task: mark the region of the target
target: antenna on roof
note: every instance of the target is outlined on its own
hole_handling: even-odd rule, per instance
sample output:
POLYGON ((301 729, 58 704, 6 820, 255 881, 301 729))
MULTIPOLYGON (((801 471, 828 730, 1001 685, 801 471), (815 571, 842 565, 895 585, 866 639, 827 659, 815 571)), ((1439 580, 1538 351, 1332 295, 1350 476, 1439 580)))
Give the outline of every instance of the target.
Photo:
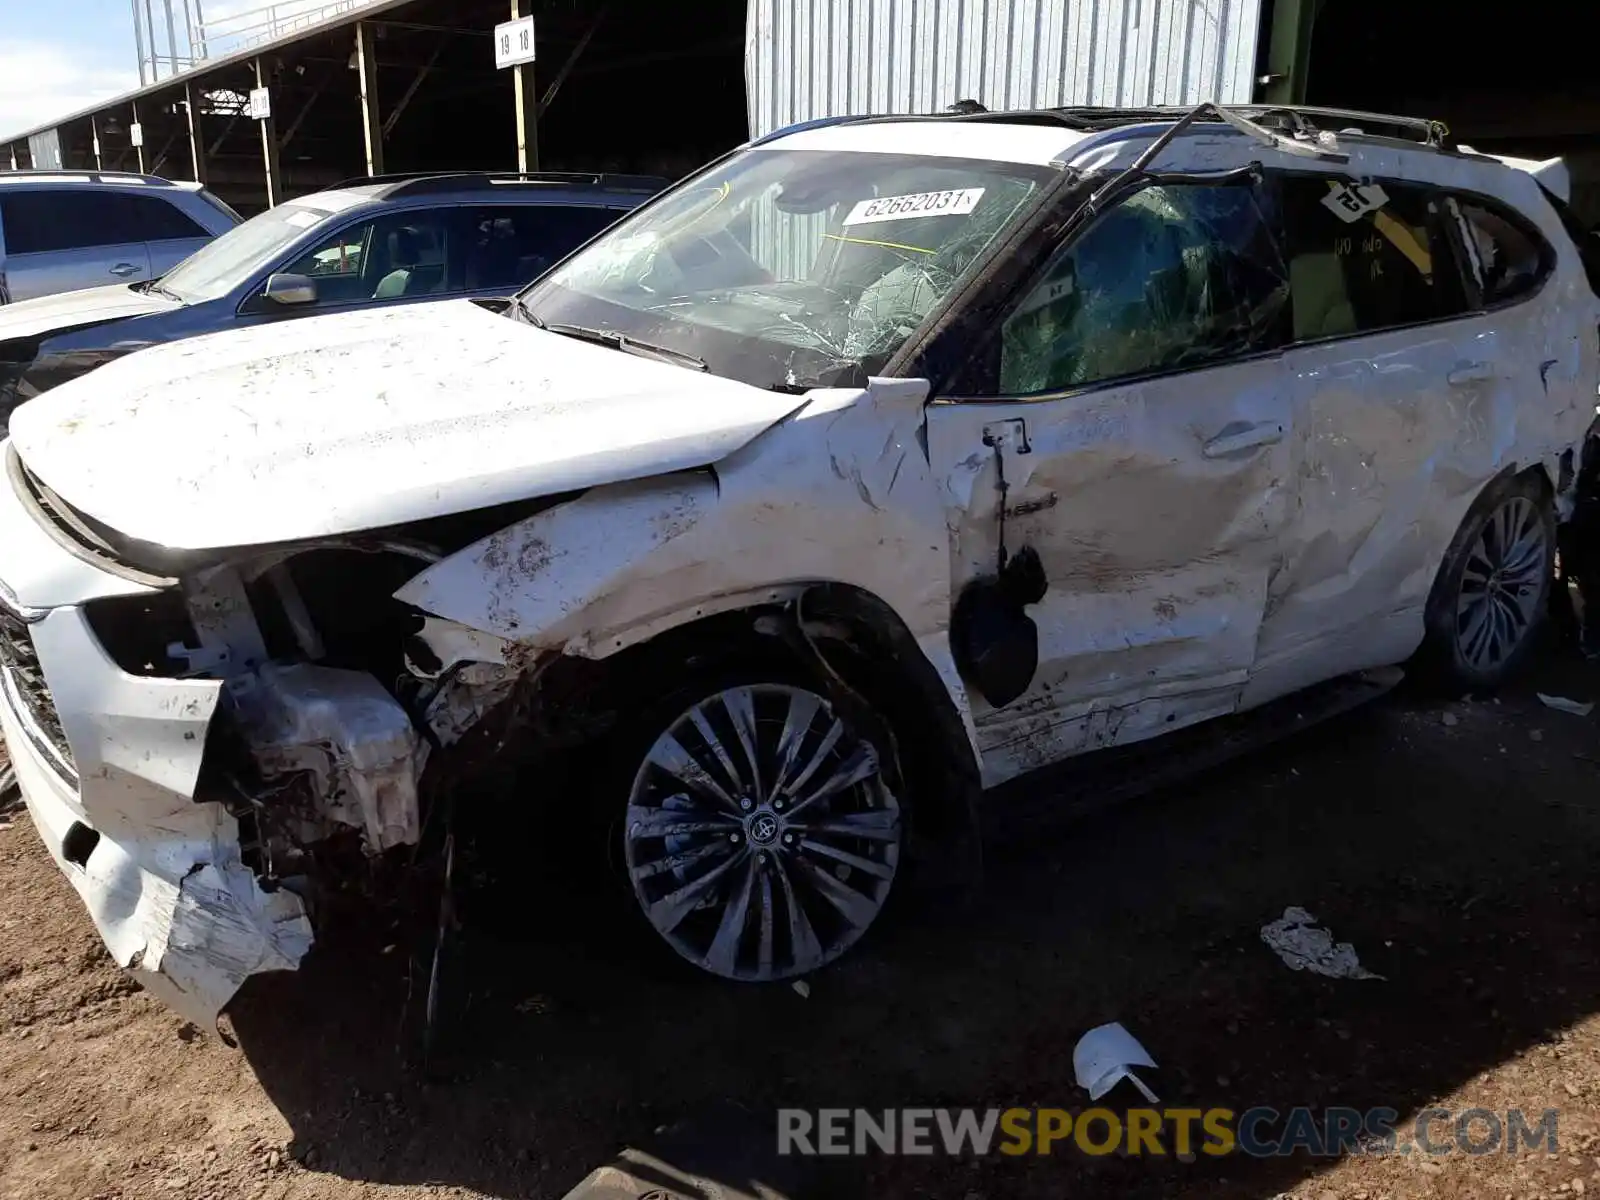
POLYGON ((948 106, 947 111, 959 115, 970 115, 988 112, 987 107, 973 99, 961 99, 948 106))

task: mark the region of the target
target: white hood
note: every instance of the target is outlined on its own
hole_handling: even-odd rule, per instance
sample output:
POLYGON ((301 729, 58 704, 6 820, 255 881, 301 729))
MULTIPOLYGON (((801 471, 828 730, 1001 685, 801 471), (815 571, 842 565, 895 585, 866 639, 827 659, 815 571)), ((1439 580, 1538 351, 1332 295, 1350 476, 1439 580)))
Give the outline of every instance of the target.
POLYGON ((252 545, 353 532, 563 491, 701 466, 723 458, 805 403, 805 397, 784 395, 550 333, 495 315, 468 301, 446 301, 264 325, 157 346, 116 361, 24 404, 11 416, 10 435, 26 466, 65 500, 127 536, 180 550, 252 545))
POLYGON ((99 322, 151 313, 174 307, 178 303, 168 298, 135 289, 134 285, 119 284, 63 293, 0 306, 0 341, 16 338, 29 338, 61 332, 99 322))

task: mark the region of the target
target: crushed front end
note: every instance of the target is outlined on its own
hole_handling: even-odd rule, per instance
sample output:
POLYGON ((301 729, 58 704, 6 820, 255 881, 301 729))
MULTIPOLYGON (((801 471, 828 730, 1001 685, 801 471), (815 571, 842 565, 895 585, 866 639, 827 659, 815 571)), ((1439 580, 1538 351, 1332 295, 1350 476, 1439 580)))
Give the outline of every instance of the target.
MULTIPOLYGON (((424 837, 422 782, 431 755, 509 689, 510 669, 490 662, 443 664, 416 638, 424 619, 391 598, 394 590, 438 557, 428 548, 398 540, 348 540, 240 555, 220 555, 168 578, 128 564, 98 526, 31 477, 8 444, 8 486, 0 487, 0 721, 28 810, 52 855, 75 887, 117 962, 173 1009, 207 1029, 250 975, 296 967, 313 942, 312 917, 321 884, 332 876, 379 885, 385 861, 424 837), (406 662, 407 643, 422 649, 435 677, 406 662), (438 729, 412 713, 436 712, 438 729)), ((471 647, 477 658, 496 657, 494 648, 471 647)))

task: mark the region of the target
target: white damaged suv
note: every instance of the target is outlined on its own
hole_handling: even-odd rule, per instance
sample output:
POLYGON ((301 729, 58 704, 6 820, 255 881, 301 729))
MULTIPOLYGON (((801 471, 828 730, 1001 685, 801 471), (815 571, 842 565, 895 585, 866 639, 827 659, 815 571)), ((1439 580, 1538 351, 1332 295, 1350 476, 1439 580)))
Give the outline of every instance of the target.
POLYGON ((1600 376, 1596 295, 1558 204, 1530 172, 1454 147, 1427 122, 1206 106, 1191 113, 1080 111, 841 121, 745 146, 638 211, 526 291, 504 315, 464 299, 218 334, 134 354, 25 404, 13 415, 0 503, 0 719, 32 817, 120 963, 189 1018, 209 1024, 248 976, 301 961, 328 875, 415 849, 442 802, 594 805, 647 935, 717 977, 765 982, 821 968, 871 928, 907 867, 973 844, 980 793, 1035 768, 1238 714, 1341 676, 1418 659, 1464 686, 1492 687, 1518 665, 1539 622, 1600 376), (571 786, 528 786, 558 759, 571 786))

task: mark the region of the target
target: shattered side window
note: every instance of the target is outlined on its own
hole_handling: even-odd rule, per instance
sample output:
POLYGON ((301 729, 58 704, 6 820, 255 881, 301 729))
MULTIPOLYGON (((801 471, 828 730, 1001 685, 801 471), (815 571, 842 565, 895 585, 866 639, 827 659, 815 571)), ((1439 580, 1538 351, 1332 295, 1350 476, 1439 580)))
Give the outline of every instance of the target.
POLYGON ((1381 331, 1459 315, 1466 311, 1466 301, 1455 253, 1443 233, 1442 197, 1424 188, 1389 182, 1363 184, 1318 175, 1290 175, 1282 177, 1281 192, 1293 297, 1294 338, 1298 342, 1381 331))
POLYGON ((1464 241, 1470 267, 1480 287, 1484 303, 1491 306, 1516 300, 1533 292, 1546 274, 1545 250, 1541 239, 1507 214, 1466 199, 1454 201, 1465 227, 1464 241))
POLYGON ((1001 395, 1023 395, 1080 387, 1108 380, 1198 367, 1280 346, 1289 293, 1288 274, 1250 186, 1150 186, 1115 207, 1059 253, 1003 325, 999 385, 1001 395))

